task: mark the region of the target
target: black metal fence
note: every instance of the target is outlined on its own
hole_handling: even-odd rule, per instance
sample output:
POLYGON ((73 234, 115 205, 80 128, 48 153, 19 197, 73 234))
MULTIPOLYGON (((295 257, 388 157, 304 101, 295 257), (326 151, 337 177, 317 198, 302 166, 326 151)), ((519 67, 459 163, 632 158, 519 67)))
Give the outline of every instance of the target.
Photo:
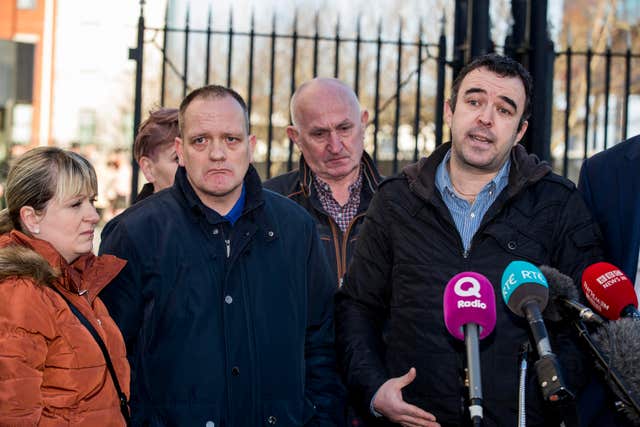
MULTIPOLYGON (((210 9, 206 26, 195 28, 187 10, 183 25, 170 23, 170 10, 166 11, 163 26, 146 28, 141 8, 138 26, 138 48, 132 49, 129 56, 137 61, 134 125, 136 130, 140 122, 143 101, 142 88, 144 84, 144 105, 176 106, 189 90, 210 83, 224 84, 237 90, 248 102, 252 131, 259 139, 254 162, 264 179, 296 167, 297 155, 285 131, 289 121, 288 100, 298 84, 314 76, 334 76, 351 84, 362 104, 371 114, 365 137, 365 146, 384 174, 395 173, 405 164, 429 153, 443 141, 443 108, 452 72, 452 56, 448 51, 444 11, 436 29, 424 26, 422 20, 416 18, 412 40, 407 36, 409 23, 400 21, 396 29, 397 37, 383 36, 382 22, 375 24, 375 35, 364 34, 361 15, 357 19, 355 30, 347 34, 337 17, 323 32, 320 15, 316 13, 311 24, 305 23, 303 32, 297 13, 288 23, 279 23, 275 15, 270 18, 270 30, 256 30, 256 17, 251 14, 248 29, 238 28, 231 11, 225 29, 214 28, 210 9), (143 80, 142 65, 153 68, 150 75, 156 76, 155 84, 143 80), (431 34, 432 42, 422 40, 425 34, 431 34), (147 45, 153 49, 143 55, 147 45)), ((553 111, 553 129, 550 144, 555 169, 574 180, 583 158, 626 137, 629 126, 629 103, 633 86, 633 61, 640 56, 632 53, 630 42, 625 52, 615 52, 609 47, 603 52, 574 50, 570 47, 560 52, 554 52, 556 74, 564 68, 566 78, 557 80, 553 99, 547 101, 553 111), (622 105, 613 120, 619 131, 611 135, 609 114, 612 90, 616 93, 614 105, 622 105), (604 58, 604 65, 594 70, 594 58, 604 58), (584 76, 573 76, 581 66, 584 76), (578 95, 585 104, 575 101, 578 95), (558 100, 564 98, 564 108, 558 100), (624 65, 615 63, 620 58, 624 65)), ((137 189, 137 170, 134 166, 132 188, 137 189)), ((528 47, 518 46, 521 52, 528 47)))
POLYGON ((557 139, 562 143, 562 154, 553 159, 556 169, 565 176, 576 178, 582 161, 594 153, 607 148, 629 137, 630 125, 630 103, 634 90, 638 94, 638 74, 633 75, 634 62, 639 59, 640 55, 632 53, 630 37, 626 41, 626 48, 614 52, 610 44, 602 52, 595 51, 589 46, 582 50, 574 49, 569 45, 564 51, 556 52, 556 62, 564 68, 563 81, 558 81, 559 90, 557 96, 561 97, 565 108, 556 108, 556 129, 562 122, 562 137, 557 139))

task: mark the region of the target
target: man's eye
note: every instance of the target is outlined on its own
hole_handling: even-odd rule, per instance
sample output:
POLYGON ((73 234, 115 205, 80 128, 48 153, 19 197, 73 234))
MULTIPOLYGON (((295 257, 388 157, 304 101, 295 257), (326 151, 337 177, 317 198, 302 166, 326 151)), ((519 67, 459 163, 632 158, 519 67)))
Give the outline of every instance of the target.
POLYGON ((240 139, 236 137, 231 136, 227 136, 226 139, 227 142, 230 143, 234 143, 239 141, 240 139))
POLYGON ((499 108, 498 111, 502 114, 511 116, 512 114, 511 110, 504 108, 499 108))
POLYGON ((198 138, 194 138, 193 143, 196 144, 202 144, 206 143, 206 138, 204 137, 196 137, 198 138))
POLYGON ((479 101, 478 101, 474 99, 470 99, 466 102, 470 105, 475 106, 479 105, 479 101))

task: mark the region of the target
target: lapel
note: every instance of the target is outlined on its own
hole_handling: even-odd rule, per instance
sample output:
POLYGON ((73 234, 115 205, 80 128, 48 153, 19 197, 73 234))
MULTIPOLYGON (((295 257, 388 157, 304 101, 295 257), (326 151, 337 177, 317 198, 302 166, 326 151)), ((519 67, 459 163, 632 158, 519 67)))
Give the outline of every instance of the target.
MULTIPOLYGON (((618 167, 617 176, 617 184, 619 191, 615 191, 619 198, 619 211, 620 236, 623 243, 622 248, 629 248, 626 258, 628 263, 627 267, 630 274, 635 273, 638 260, 638 252, 640 248, 640 141, 635 141, 629 145, 629 147, 623 159, 624 164, 618 167)), ((613 168, 617 165, 609 165, 613 168)))

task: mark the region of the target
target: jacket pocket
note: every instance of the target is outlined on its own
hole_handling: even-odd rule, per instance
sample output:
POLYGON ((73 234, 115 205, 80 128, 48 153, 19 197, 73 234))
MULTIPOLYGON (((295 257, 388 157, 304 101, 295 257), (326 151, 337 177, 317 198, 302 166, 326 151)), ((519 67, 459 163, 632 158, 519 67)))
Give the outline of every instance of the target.
MULTIPOLYGON (((492 238, 511 258, 524 260, 539 265, 547 263, 549 251, 543 242, 535 239, 530 235, 526 235, 516 228, 504 223, 496 223, 488 226, 484 233, 492 238)), ((536 230, 529 230, 533 235, 536 230)))

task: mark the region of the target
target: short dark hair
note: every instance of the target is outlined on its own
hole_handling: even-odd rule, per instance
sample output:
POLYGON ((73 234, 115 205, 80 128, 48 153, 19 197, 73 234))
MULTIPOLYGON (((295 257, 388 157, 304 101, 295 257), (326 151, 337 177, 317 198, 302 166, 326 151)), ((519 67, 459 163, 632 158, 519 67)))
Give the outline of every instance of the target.
POLYGON ((452 93, 450 101, 450 107, 453 112, 455 110, 459 88, 464 78, 472 71, 481 68, 485 68, 501 77, 518 77, 522 81, 525 92, 525 100, 524 109, 518 125, 518 130, 520 130, 524 122, 530 117, 531 111, 531 102, 533 87, 533 82, 530 73, 519 63, 510 57, 491 53, 476 58, 462 68, 452 85, 452 93))
POLYGON ((134 144, 133 150, 136 161, 139 162, 142 156, 148 157, 155 161, 157 158, 158 152, 161 147, 173 144, 176 137, 179 136, 178 121, 178 109, 174 108, 159 108, 150 112, 149 116, 140 126, 134 144))
POLYGON ((190 103, 196 99, 201 98, 209 99, 222 98, 229 96, 237 101, 241 107, 244 113, 245 127, 247 134, 249 133, 250 127, 247 105, 242 97, 235 91, 233 89, 218 85, 207 85, 194 90, 187 95, 180 104, 179 111, 179 129, 181 134, 183 133, 184 125, 184 115, 186 110, 190 103))

